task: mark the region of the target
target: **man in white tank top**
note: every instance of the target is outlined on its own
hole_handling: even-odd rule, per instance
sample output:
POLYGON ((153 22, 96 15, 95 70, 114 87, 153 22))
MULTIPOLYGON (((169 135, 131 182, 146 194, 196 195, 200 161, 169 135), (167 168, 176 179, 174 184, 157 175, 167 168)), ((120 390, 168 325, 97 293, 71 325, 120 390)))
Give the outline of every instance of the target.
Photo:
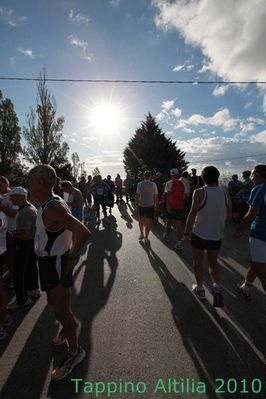
POLYGON ((90 237, 90 232, 82 223, 72 216, 65 202, 60 197, 54 196, 53 191, 57 176, 54 169, 48 165, 39 165, 30 170, 28 180, 30 193, 34 201, 40 204, 37 215, 35 243, 35 249, 36 253, 39 257, 39 266, 41 289, 47 292, 47 302, 53 306, 56 319, 60 321, 62 328, 61 333, 52 341, 56 345, 61 344, 67 341, 69 347, 66 356, 60 364, 53 369, 51 377, 54 381, 60 380, 68 375, 76 365, 80 363, 85 357, 85 352, 77 342, 77 328, 78 324, 71 310, 70 297, 70 288, 73 284, 72 276, 72 272, 78 259, 78 255, 90 237))
POLYGON ((213 166, 208 166, 203 169, 201 176, 204 182, 204 187, 194 190, 191 208, 187 220, 184 235, 186 242, 191 236, 191 242, 193 254, 193 263, 195 276, 197 284, 193 284, 192 289, 193 293, 200 299, 205 299, 205 290, 203 287, 203 263, 205 249, 207 252, 210 276, 213 284, 213 306, 218 307, 223 307, 223 297, 221 291, 219 273, 219 267, 217 261, 218 253, 224 233, 224 224, 227 217, 231 218, 231 202, 228 194, 220 187, 218 187, 218 179, 220 174, 217 168, 213 166))

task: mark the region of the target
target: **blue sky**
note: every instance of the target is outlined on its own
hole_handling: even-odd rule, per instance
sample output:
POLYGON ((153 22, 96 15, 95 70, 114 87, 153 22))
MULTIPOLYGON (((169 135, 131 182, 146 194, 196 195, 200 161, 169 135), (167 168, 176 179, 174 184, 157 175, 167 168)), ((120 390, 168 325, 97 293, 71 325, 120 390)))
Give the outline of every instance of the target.
MULTIPOLYGON (((77 79, 144 80, 247 81, 261 82, 266 80, 265 24, 266 6, 265 0, 110 0, 49 1, 45 0, 2 1, 0 5, 0 44, 0 77, 37 78, 42 68, 46 68, 48 78, 77 79)), ((103 175, 120 173, 124 175, 122 153, 129 140, 149 112, 156 118, 161 128, 186 154, 186 160, 199 170, 209 164, 214 164, 222 171, 228 173, 251 169, 257 163, 266 163, 266 148, 265 112, 266 108, 266 85, 171 84, 77 83, 49 82, 48 86, 57 103, 57 115, 65 117, 64 138, 70 146, 70 154, 77 151, 89 174, 96 165, 103 175)), ((13 101, 21 126, 26 125, 26 115, 36 103, 36 82, 1 81, 0 87, 5 96, 13 101)))

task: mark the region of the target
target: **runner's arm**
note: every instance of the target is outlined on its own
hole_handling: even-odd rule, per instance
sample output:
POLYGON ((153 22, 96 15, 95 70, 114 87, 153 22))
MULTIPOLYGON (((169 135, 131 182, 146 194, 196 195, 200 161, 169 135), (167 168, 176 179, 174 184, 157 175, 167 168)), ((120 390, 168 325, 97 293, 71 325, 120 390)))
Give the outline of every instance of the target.
POLYGON ((186 224, 184 232, 185 237, 186 236, 190 236, 192 231, 193 226, 195 221, 196 215, 200 206, 200 205, 202 198, 202 189, 197 189, 193 192, 192 203, 191 208, 187 218, 186 224))

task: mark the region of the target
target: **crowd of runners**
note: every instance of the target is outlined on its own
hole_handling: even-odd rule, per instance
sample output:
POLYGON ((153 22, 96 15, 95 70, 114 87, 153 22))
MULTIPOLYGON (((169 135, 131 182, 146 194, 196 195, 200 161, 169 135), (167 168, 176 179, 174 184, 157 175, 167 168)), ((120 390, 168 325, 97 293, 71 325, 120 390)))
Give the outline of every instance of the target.
POLYGON ((139 242, 146 246, 150 245, 149 235, 153 224, 161 221, 164 225, 163 242, 169 242, 175 237, 175 250, 181 252, 185 246, 190 244, 192 248, 195 283, 192 287, 193 293, 201 300, 205 300, 205 293, 203 277, 203 262, 205 253, 207 253, 209 272, 212 283, 213 306, 218 307, 224 306, 217 258, 224 234, 224 225, 226 220, 237 214, 235 236, 240 238, 244 229, 250 228, 250 261, 244 282, 238 286, 239 293, 247 299, 251 299, 251 286, 257 276, 266 292, 266 165, 260 164, 254 167, 253 171, 244 171, 241 182, 235 174, 226 187, 219 185, 219 170, 213 166, 204 167, 199 177, 195 169, 180 173, 178 169, 172 168, 167 177, 160 172, 153 173, 146 171, 136 179, 127 176, 123 182, 119 173, 113 181, 110 175, 103 179, 100 175, 94 176, 82 177, 78 183, 60 180, 50 165, 39 165, 31 169, 26 179, 17 180, 12 185, 5 176, 0 176, 0 341, 6 338, 12 319, 9 312, 29 305, 33 298, 38 298, 41 294, 41 290, 47 292, 47 302, 52 305, 55 317, 60 323, 61 327, 51 342, 55 345, 68 344, 68 350, 66 355, 60 364, 53 369, 51 378, 55 381, 62 379, 70 373, 72 369, 84 359, 86 351, 77 343, 77 333, 78 323, 71 309, 70 290, 73 284, 72 273, 81 253, 89 242, 91 234, 87 226, 91 223, 109 225, 113 207, 129 203, 137 210, 139 225, 139 242), (14 289, 15 299, 7 304, 3 276, 4 272, 9 289, 14 289))

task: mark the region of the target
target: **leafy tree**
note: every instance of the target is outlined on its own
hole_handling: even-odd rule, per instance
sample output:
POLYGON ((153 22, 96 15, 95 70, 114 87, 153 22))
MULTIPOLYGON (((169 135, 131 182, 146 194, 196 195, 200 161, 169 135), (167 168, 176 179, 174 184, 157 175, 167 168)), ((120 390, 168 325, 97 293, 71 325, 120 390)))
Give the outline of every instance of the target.
POLYGON ((99 168, 97 167, 96 166, 92 172, 92 174, 93 176, 97 176, 101 174, 99 168))
POLYGON ((67 157, 67 154, 69 150, 69 145, 65 142, 63 142, 62 145, 56 154, 52 162, 51 161, 51 166, 53 166, 56 171, 57 175, 58 176, 63 180, 73 180, 72 167, 72 166, 67 157))
POLYGON ((154 118, 149 113, 144 122, 142 122, 141 127, 137 129, 133 137, 132 137, 124 151, 124 158, 123 162, 126 173, 127 173, 136 177, 139 173, 147 169, 153 172, 159 171, 164 174, 169 174, 169 170, 174 167, 179 169, 180 171, 184 171, 187 167, 188 163, 184 159, 185 153, 181 151, 171 139, 166 137, 159 127, 154 118))
POLYGON ((56 156, 60 158, 62 132, 64 124, 64 119, 62 116, 56 119, 56 103, 50 92, 46 86, 46 75, 44 69, 40 74, 40 78, 37 84, 37 104, 36 111, 31 108, 29 113, 27 116, 27 127, 23 127, 23 135, 27 144, 23 149, 23 154, 26 160, 34 164, 50 164, 55 161, 56 156))
POLYGON ((9 98, 4 99, 0 89, 0 174, 9 177, 13 177, 21 173, 21 168, 23 169, 19 158, 19 154, 21 150, 20 139, 21 138, 20 134, 21 130, 18 123, 18 119, 12 102, 9 98))

